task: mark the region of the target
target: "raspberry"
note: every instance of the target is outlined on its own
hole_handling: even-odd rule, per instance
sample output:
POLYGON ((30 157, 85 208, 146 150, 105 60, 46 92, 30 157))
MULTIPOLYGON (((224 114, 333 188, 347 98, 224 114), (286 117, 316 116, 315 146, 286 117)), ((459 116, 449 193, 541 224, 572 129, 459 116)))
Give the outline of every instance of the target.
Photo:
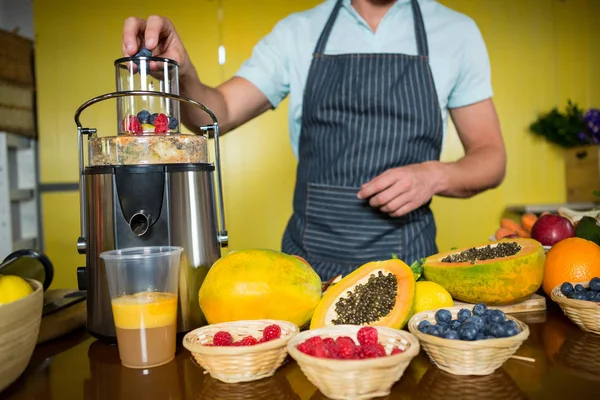
POLYGON ((336 338, 336 342, 338 353, 342 359, 350 359, 354 358, 357 354, 357 350, 355 342, 352 338, 345 336, 336 338))
POLYGON ((380 344, 369 344, 360 346, 359 352, 359 356, 361 359, 382 357, 386 355, 384 347, 380 344))
POLYGON ((267 340, 272 340, 277 339, 281 337, 281 327, 275 324, 273 324, 268 326, 263 330, 263 337, 267 340))
POLYGON ((325 343, 325 347, 328 354, 328 358, 336 359, 340 359, 342 358, 339 352, 339 349, 334 340, 329 342, 325 343))
POLYGON ((307 341, 300 343, 297 347, 298 350, 303 353, 309 355, 314 355, 314 347, 309 344, 307 341))
POLYGON ((249 346, 254 345, 258 343, 257 339, 251 336, 246 336, 240 341, 242 346, 249 346))
POLYGON ((323 339, 317 335, 306 340, 305 342, 309 344, 313 348, 318 346, 319 345, 324 343, 323 339))
POLYGON ((169 126, 168 128, 169 122, 168 118, 165 114, 160 113, 154 120, 154 124, 155 128, 154 132, 157 133, 165 133, 169 131, 169 126))
POLYGON ((143 132, 142 126, 139 120, 136 116, 132 115, 130 115, 125 118, 122 122, 122 130, 126 132, 129 132, 134 134, 138 134, 143 132))
POLYGON ((314 351, 314 355, 315 357, 324 358, 330 358, 330 352, 326 345, 323 343, 318 344, 320 345, 315 346, 314 351))
POLYGON ((230 333, 223 331, 218 331, 213 337, 213 344, 216 346, 227 346, 232 345, 233 341, 233 339, 230 333))
POLYGON ((335 343, 335 340, 332 338, 328 337, 323 339, 323 342, 327 345, 334 343, 335 343))
POLYGON ((257 344, 261 344, 269 341, 269 339, 262 337, 258 340, 257 344))
POLYGON ((404 352, 402 349, 398 348, 394 348, 391 353, 390 355, 400 354, 404 352))
POLYGON ((368 326, 364 326, 358 331, 357 336, 358 341, 362 346, 369 345, 374 345, 378 343, 378 332, 375 327, 368 326))

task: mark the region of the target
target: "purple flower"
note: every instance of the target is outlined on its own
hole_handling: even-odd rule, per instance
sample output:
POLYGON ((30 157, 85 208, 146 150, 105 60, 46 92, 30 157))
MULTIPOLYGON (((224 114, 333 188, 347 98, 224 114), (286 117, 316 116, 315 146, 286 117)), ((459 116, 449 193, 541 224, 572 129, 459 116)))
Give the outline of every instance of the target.
POLYGON ((588 137, 586 133, 584 132, 579 132, 577 136, 579 141, 586 143, 588 142, 588 137))

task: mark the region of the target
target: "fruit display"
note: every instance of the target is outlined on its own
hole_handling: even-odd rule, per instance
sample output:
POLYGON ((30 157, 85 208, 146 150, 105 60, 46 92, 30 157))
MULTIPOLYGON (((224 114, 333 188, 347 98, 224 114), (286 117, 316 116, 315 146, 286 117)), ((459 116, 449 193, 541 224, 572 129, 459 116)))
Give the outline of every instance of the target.
POLYGON ((215 262, 210 269, 199 291, 199 305, 207 320, 211 324, 231 321, 261 319, 268 319, 289 321, 301 327, 309 322, 322 294, 321 281, 317 273, 305 262, 296 257, 272 250, 249 249, 230 252, 215 262))
POLYGON ((403 353, 403 350, 397 347, 392 348, 388 355, 383 344, 379 343, 378 332, 374 327, 366 326, 359 329, 357 336, 357 344, 351 336, 339 336, 335 338, 328 337, 314 336, 305 340, 297 345, 297 349, 303 353, 314 357, 323 358, 345 360, 357 360, 371 358, 384 357, 393 355, 403 353))
POLYGON ((546 256, 545 269, 543 283, 543 290, 549 297, 554 287, 567 281, 574 282, 590 281, 593 277, 600 276, 600 246, 591 241, 582 238, 572 237, 561 241, 554 245, 548 252, 546 256))
POLYGON ((566 297, 576 300, 581 300, 595 302, 600 303, 600 277, 594 277, 589 281, 589 285, 587 288, 580 284, 573 284, 569 282, 563 282, 560 288, 560 292, 566 297))
POLYGON ((538 218, 535 214, 528 213, 521 216, 520 223, 508 218, 502 218, 500 222, 500 226, 495 233, 495 239, 498 240, 505 238, 531 238, 531 230, 538 218))
POLYGON ((385 326, 400 329, 404 326, 410 317, 415 295, 416 286, 413 272, 410 267, 401 260, 392 258, 388 260, 370 262, 365 264, 342 279, 327 290, 315 310, 310 325, 311 329, 337 325, 374 325, 385 326))
POLYGON ((535 293, 542 284, 544 277, 545 250, 541 244, 533 239, 521 238, 511 238, 468 248, 449 251, 428 257, 423 264, 425 280, 437 283, 446 289, 454 299, 473 304, 482 302, 488 305, 502 305, 514 303, 525 299, 535 293))
POLYGON ((226 331, 219 331, 214 334, 211 343, 203 344, 206 346, 250 346, 263 343, 280 338, 281 336, 281 327, 276 324, 272 324, 265 327, 260 338, 250 335, 244 336, 236 341, 230 332, 226 331))
POLYGON ((33 293, 33 289, 29 283, 22 278, 18 276, 10 275, 4 275, 0 274, 0 306, 7 304, 25 297, 30 294, 33 293))
POLYGON ((518 325, 512 320, 507 320, 505 313, 499 310, 489 309, 482 303, 478 303, 470 310, 466 308, 461 309, 457 314, 457 318, 453 319, 451 312, 445 309, 438 310, 435 314, 435 323, 432 323, 427 320, 420 321, 417 327, 420 332, 445 339, 471 341, 509 337, 517 335, 520 331, 518 325))

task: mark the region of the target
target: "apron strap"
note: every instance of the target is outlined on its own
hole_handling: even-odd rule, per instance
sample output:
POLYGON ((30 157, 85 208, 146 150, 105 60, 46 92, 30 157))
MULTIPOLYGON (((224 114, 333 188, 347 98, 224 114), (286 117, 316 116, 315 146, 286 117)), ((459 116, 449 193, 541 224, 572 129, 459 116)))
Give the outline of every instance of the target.
MULTIPOLYGON (((413 14, 415 35, 417 44, 418 55, 428 57, 428 45, 426 32, 420 7, 417 0, 411 0, 413 14)), ((327 21, 315 47, 314 54, 323 54, 329 37, 338 15, 343 2, 343 0, 337 0, 328 20, 327 21)))
POLYGON ((421 10, 417 0, 412 0, 412 5, 414 24, 415 31, 415 35, 417 43, 418 55, 428 57, 428 45, 426 31, 424 26, 424 22, 422 16, 421 10))
POLYGON ((323 30, 316 45, 314 52, 316 54, 322 54, 324 51, 330 34, 338 15, 343 2, 343 0, 337 0, 337 1, 323 30))

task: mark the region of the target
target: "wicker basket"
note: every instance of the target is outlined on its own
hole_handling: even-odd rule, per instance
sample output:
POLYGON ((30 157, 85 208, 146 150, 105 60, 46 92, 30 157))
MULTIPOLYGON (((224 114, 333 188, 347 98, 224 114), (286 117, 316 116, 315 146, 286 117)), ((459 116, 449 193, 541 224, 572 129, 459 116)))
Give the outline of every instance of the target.
POLYGON ((408 332, 385 327, 375 327, 378 331, 379 341, 385 348, 388 355, 395 346, 405 351, 397 355, 361 360, 345 360, 323 359, 307 355, 296 349, 299 344, 309 338, 316 336, 336 338, 340 336, 348 336, 357 341, 356 335, 361 326, 351 325, 339 325, 301 332, 288 343, 288 352, 296 361, 308 380, 312 383, 327 397, 338 400, 352 399, 356 400, 387 396, 395 382, 399 380, 412 359, 419 353, 420 348, 418 340, 408 332))
MULTIPOLYGON (((487 375, 492 373, 514 354, 529 335, 529 329, 527 325, 512 316, 506 315, 507 319, 515 321, 521 332, 513 337, 472 341, 445 339, 422 333, 417 329, 419 322, 427 320, 435 324, 435 314, 437 310, 420 312, 411 318, 408 325, 409 330, 418 338, 433 364, 442 370, 455 375, 487 375)), ((462 307, 444 308, 449 310, 454 319, 462 307)))
MULTIPOLYGON (((600 334, 600 303, 582 300, 569 299, 560 292, 560 285, 558 285, 551 291, 551 296, 552 300, 559 304, 565 315, 581 329, 585 331, 597 334, 600 334)), ((571 282, 573 285, 580 284, 586 288, 589 286, 589 282, 571 282)))
POLYGON ((214 378, 226 383, 249 382, 272 376, 285 360, 287 356, 287 342, 298 333, 299 329, 296 325, 286 321, 274 320, 247 320, 209 325, 187 333, 183 340, 183 346, 190 351, 198 364, 214 378), (264 328, 274 323, 281 327, 281 338, 252 346, 204 346, 211 343, 213 335, 220 331, 228 331, 236 340, 249 335, 260 338, 264 328))
POLYGON ((42 317, 43 297, 43 285, 38 281, 26 279, 35 291, 25 297, 4 305, 0 305, 0 392, 16 380, 25 370, 35 349, 42 317))

